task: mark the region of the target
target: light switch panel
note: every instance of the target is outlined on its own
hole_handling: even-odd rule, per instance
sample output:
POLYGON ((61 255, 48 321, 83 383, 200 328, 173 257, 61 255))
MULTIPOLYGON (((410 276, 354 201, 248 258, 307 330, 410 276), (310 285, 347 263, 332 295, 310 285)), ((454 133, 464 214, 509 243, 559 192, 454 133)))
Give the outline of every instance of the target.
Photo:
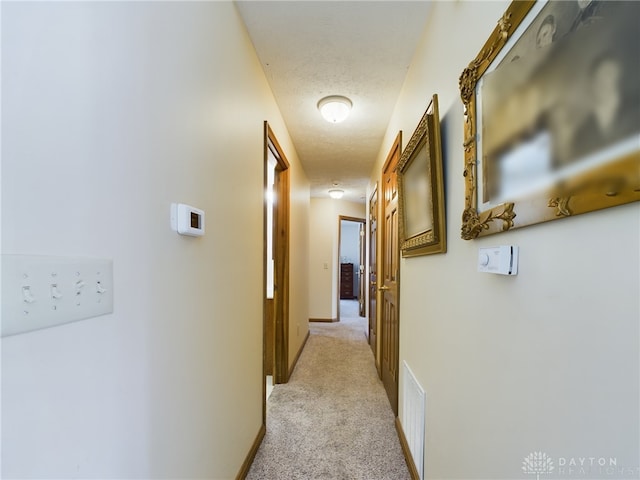
POLYGON ((497 247, 480 248, 478 258, 478 272, 492 273, 506 275, 516 275, 518 270, 518 246, 499 246, 497 247))
POLYGON ((113 312, 113 266, 111 260, 79 257, 60 257, 21 255, 2 255, 2 337, 8 336, 99 316, 113 312))

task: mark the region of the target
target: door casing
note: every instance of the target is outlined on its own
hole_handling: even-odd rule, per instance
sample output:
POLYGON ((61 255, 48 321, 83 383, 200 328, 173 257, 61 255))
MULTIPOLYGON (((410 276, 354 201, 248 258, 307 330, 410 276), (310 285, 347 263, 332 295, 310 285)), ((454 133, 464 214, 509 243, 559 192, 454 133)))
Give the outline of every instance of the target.
POLYGON ((290 226, 289 222, 290 210, 290 165, 269 124, 265 120, 264 125, 264 187, 266 192, 267 183, 269 150, 278 161, 275 169, 273 235, 274 249, 274 293, 272 301, 266 298, 267 274, 266 270, 267 254, 267 234, 266 230, 267 218, 267 201, 264 201, 263 276, 263 418, 266 423, 266 374, 273 374, 274 384, 286 383, 288 379, 289 315, 289 236, 290 226), (272 331, 273 335, 268 334, 272 331))
POLYGON ((378 231, 378 225, 377 221, 378 215, 378 187, 377 181, 369 200, 369 258, 368 281, 367 285, 369 305, 368 314, 368 337, 370 346, 373 352, 379 375, 381 375, 378 359, 378 350, 377 341, 378 337, 377 330, 377 317, 378 313, 377 304, 378 291, 377 286, 377 249, 378 243, 377 239, 378 231))
MULTIPOLYGON (((340 215, 338 219, 338 252, 337 265, 340 266, 340 256, 341 234, 341 224, 342 220, 350 221, 359 223, 363 224, 366 223, 366 219, 356 217, 346 216, 340 215)), ((336 285, 338 286, 336 297, 337 297, 337 321, 340 322, 340 272, 338 268, 336 272, 337 276, 337 281, 336 285)), ((362 238, 360 238, 361 245, 364 239, 362 238)), ((360 278, 360 282, 362 282, 362 278, 360 278)), ((353 273, 356 274, 356 272, 353 273)))
MULTIPOLYGON (((359 278, 358 289, 359 317, 366 317, 366 308, 368 285, 367 281, 366 268, 366 221, 360 222, 359 231, 359 263, 358 280, 359 278)), ((366 335, 368 339, 368 330, 367 328, 366 335)))

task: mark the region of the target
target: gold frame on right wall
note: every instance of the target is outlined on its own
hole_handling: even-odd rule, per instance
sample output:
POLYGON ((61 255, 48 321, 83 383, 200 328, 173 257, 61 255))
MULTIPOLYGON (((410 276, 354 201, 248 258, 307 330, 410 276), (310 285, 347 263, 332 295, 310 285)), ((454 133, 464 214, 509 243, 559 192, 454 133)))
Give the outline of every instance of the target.
POLYGON ((639 53, 637 26, 640 6, 632 2, 553 2, 524 0, 512 2, 477 55, 460 76, 459 85, 464 108, 464 160, 465 198, 461 235, 466 241, 481 236, 624 204, 640 200, 640 70, 633 60, 639 53), (599 116, 596 91, 618 94, 616 115, 614 135, 590 146, 594 136, 581 134, 587 121, 599 116), (598 78, 594 69, 603 56, 608 64, 608 82, 617 81, 612 88, 596 88, 591 79, 598 78))
POLYGON ((399 241, 402 257, 409 257, 446 252, 446 232, 443 166, 439 112, 437 95, 433 95, 430 103, 402 154, 398 165, 399 215, 399 241))

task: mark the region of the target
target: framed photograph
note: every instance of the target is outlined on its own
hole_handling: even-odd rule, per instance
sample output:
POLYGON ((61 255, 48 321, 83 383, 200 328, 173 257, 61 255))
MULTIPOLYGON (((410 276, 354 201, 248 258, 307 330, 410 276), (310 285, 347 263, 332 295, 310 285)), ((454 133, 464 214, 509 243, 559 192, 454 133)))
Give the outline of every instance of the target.
POLYGON ((402 256, 407 257, 446 252, 445 210, 444 199, 443 172, 440 129, 437 95, 434 95, 429 105, 401 156, 398 167, 399 211, 399 231, 402 256))
POLYGON ((640 200, 640 33, 637 20, 640 16, 640 2, 588 0, 513 1, 478 54, 462 73, 459 84, 464 108, 465 206, 462 219, 462 238, 466 239, 619 205, 640 200))

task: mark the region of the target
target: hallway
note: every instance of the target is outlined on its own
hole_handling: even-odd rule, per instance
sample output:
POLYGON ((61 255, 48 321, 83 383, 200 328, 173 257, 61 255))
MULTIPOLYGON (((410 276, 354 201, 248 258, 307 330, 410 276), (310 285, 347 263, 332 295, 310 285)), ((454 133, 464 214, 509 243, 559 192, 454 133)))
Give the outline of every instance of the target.
POLYGON ((342 320, 338 323, 311 323, 310 336, 289 383, 276 386, 268 403, 267 432, 248 475, 248 480, 267 479, 410 479, 394 425, 394 418, 384 389, 376 371, 372 354, 365 337, 366 319, 357 316, 357 301, 342 301, 340 307, 342 320))
POLYGON ((431 1, 222 1, 1 2, 0 296, 0 331, 12 323, 29 331, 0 338, 0 479, 341 479, 408 479, 422 463, 422 479, 533 479, 522 467, 544 454, 556 467, 545 479, 640 478, 640 179, 626 167, 640 158, 640 128, 628 128, 640 107, 640 63, 629 60, 640 44, 638 2, 469 0, 431 1), (350 262, 365 288, 374 346, 399 386, 395 419, 364 335, 366 320, 337 311, 350 262), (592 80, 599 62, 612 67, 619 121, 608 111, 607 139, 581 161, 576 157, 595 110, 592 80), (343 218, 365 220, 365 259, 340 252, 340 225, 343 218), (267 242, 269 163, 275 151, 282 153, 279 175, 275 242, 267 242), (266 341, 269 251, 281 254, 273 295, 278 302, 278 335, 266 341), (386 258, 435 237, 434 207, 443 208, 445 253, 386 258), (518 253, 518 275, 499 275, 477 269, 498 246, 518 253), (561 469, 586 458, 607 459, 621 470, 570 475, 561 469), (351 113, 343 122, 328 122, 320 109, 332 96, 351 113), (544 171, 567 175, 559 196, 547 196, 544 171), (270 368, 290 382, 277 386, 266 409, 265 378, 270 368), (95 277, 103 270, 79 268, 85 261, 108 262, 111 283, 95 277), (442 164, 442 196, 434 194, 432 165, 442 164), (109 312, 79 320, 81 311, 102 308, 113 299, 109 312), (579 67, 563 61, 577 38, 579 67), (421 121, 435 93, 439 114, 421 121), (411 142, 426 127, 434 133, 432 141, 411 142), (272 345, 279 347, 277 365, 264 353, 272 345), (538 29, 554 42, 538 46, 538 29), (397 434, 406 444, 408 469, 397 434))

